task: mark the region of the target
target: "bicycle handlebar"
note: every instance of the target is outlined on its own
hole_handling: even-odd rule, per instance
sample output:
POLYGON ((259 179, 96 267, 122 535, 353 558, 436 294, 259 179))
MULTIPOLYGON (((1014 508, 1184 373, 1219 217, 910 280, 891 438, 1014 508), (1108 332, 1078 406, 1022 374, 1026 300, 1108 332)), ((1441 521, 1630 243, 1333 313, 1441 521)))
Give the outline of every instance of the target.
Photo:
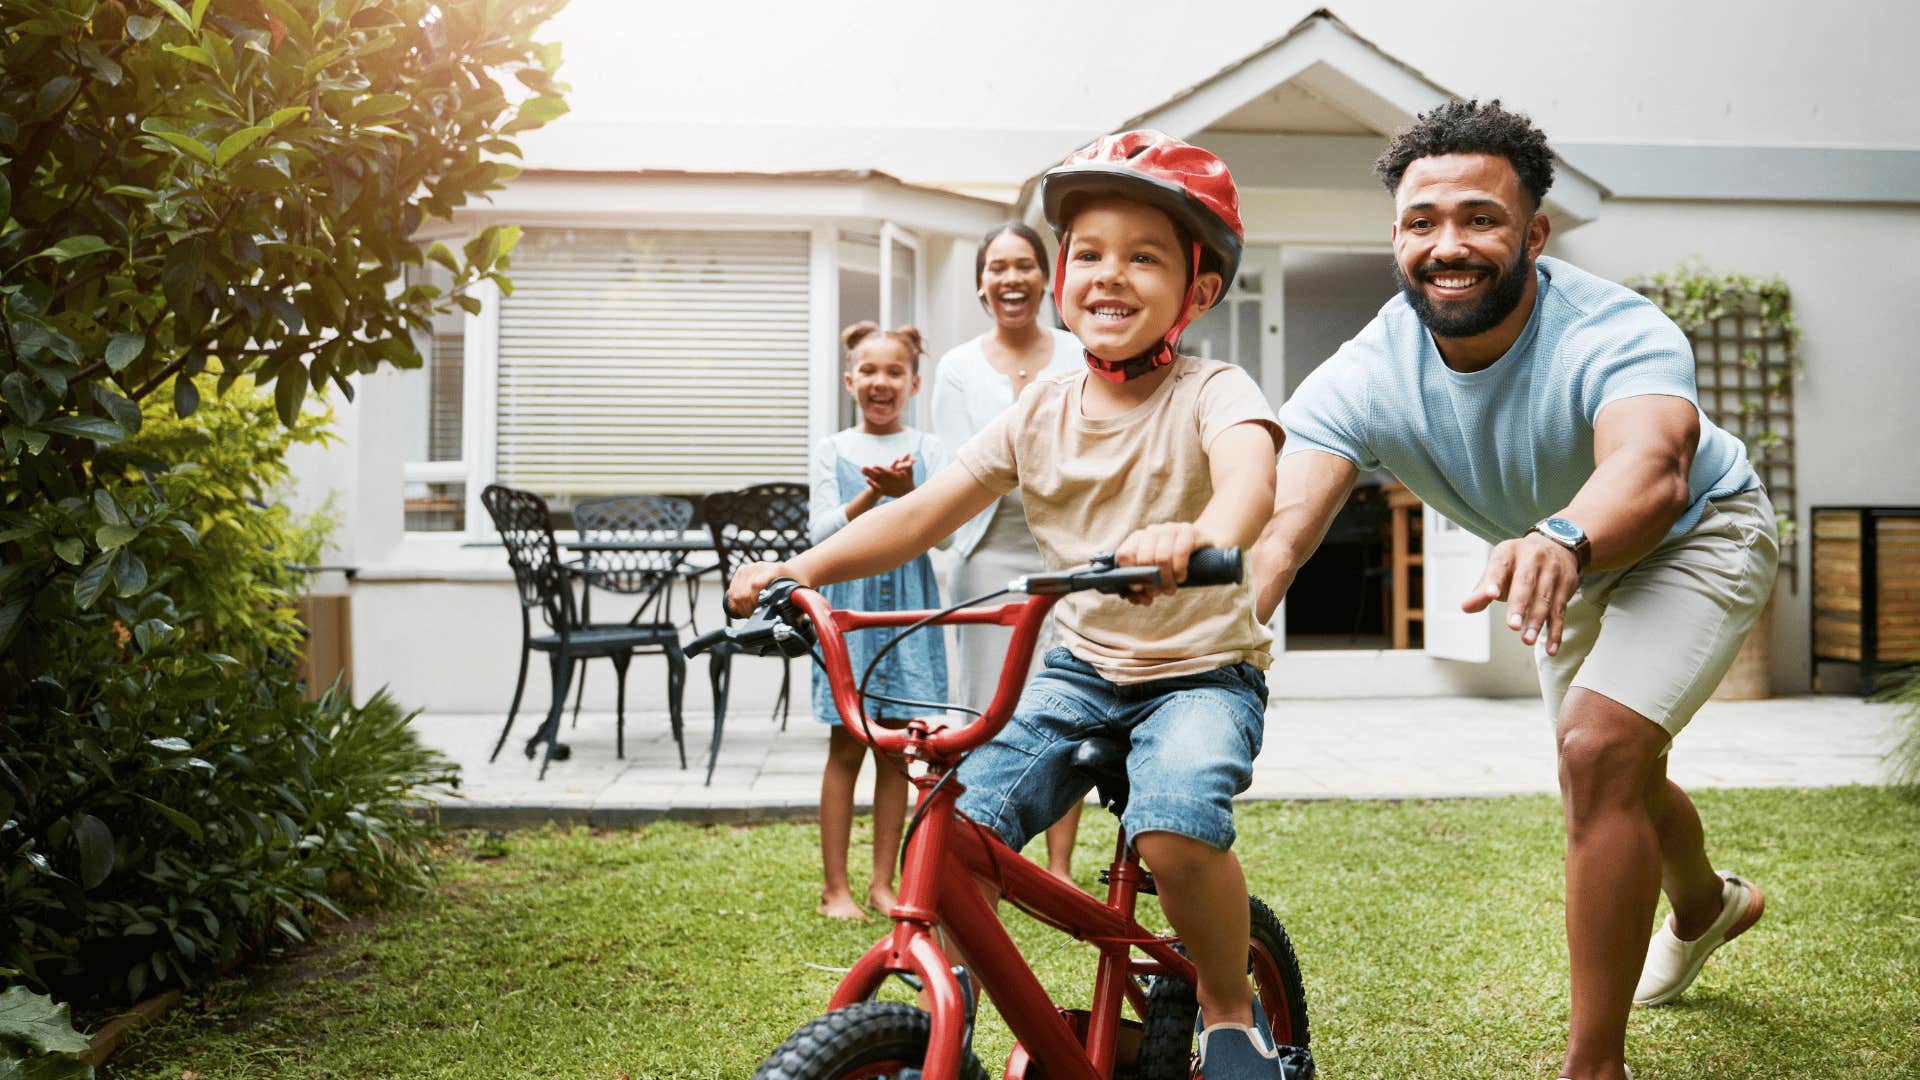
POLYGON ((815 629, 791 600, 792 593, 802 586, 790 578, 779 578, 761 593, 758 605, 750 617, 738 624, 725 626, 701 635, 685 646, 682 653, 690 659, 724 644, 730 644, 744 651, 763 656, 778 653, 791 659, 808 655, 817 638, 815 629))
POLYGON ((1201 587, 1240 584, 1244 579, 1244 571, 1242 551, 1239 547, 1202 547, 1194 550, 1189 556, 1186 576, 1180 587, 1201 587))
MULTIPOLYGON (((683 648, 689 658, 726 645, 756 655, 806 656, 818 641, 844 726, 863 742, 897 754, 917 735, 898 729, 871 728, 863 723, 843 634, 852 628, 908 625, 925 619, 934 612, 855 613, 835 611, 818 592, 781 577, 762 591, 751 617, 700 636, 683 648)), ((1123 595, 1138 586, 1155 586, 1160 580, 1157 566, 1117 566, 1112 555, 1103 553, 1081 568, 1028 575, 1011 583, 1009 591, 1025 592, 1030 599, 989 609, 971 608, 943 614, 932 623, 990 623, 1014 627, 999 691, 978 723, 926 733, 920 744, 929 755, 950 760, 991 739, 1010 718, 1019 683, 1008 686, 1011 671, 1024 673, 1038 639, 1039 623, 1060 596, 1081 590, 1123 595)), ((1243 579, 1243 560, 1240 548, 1195 548, 1180 588, 1239 584, 1243 579)))
MULTIPOLYGON (((1054 595, 1086 590, 1118 595, 1126 593, 1136 586, 1159 585, 1159 568, 1150 566, 1119 567, 1111 554, 1095 555, 1084 568, 1058 572, 1034 574, 1020 580, 1019 589, 1030 595, 1054 595)), ((1178 588, 1240 584, 1244 576, 1241 548, 1201 547, 1190 552, 1186 574, 1178 588)))

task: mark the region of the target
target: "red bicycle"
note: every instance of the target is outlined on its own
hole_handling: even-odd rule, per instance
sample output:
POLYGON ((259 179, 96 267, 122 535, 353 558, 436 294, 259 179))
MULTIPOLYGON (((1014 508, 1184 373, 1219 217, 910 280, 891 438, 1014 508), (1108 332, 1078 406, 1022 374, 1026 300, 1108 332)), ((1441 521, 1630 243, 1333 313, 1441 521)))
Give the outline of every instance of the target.
MULTIPOLYGON (((783 578, 764 590, 752 618, 691 642, 690 657, 727 638, 749 652, 805 656, 817 645, 843 723, 855 737, 907 764, 919 795, 905 846, 898 903, 889 914, 893 928, 854 964, 830 1000, 828 1013, 800 1027, 755 1072, 766 1080, 836 1080, 859 1077, 985 1080, 987 1073, 971 1049, 978 983, 992 999, 1018 1041, 1004 1070, 1007 1080, 1099 1080, 1118 1077, 1170 1080, 1195 1074, 1195 974, 1175 936, 1155 935, 1134 920, 1137 897, 1156 890, 1123 833, 1116 842, 1104 901, 1055 878, 956 811, 955 768, 965 753, 995 737, 1012 715, 1045 615, 1063 594, 1084 590, 1118 593, 1159 581, 1154 567, 1118 567, 1105 556, 1080 569, 1029 575, 989 598, 1017 591, 1029 598, 985 608, 976 600, 939 612, 851 612, 832 609, 820 594, 783 578), (874 727, 865 716, 843 635, 862 628, 939 626, 947 624, 999 624, 1014 630, 994 699, 977 721, 963 727, 936 726, 920 718, 895 729, 874 727), (996 883, 1003 898, 1050 927, 1099 948, 1091 1009, 1058 1008, 1020 954, 974 879, 996 883), (873 998, 891 975, 908 980, 931 1010, 873 998), (950 961, 936 928, 967 958, 964 968, 950 961)), ((1260 899, 1251 897, 1250 974, 1273 1031, 1290 1079, 1313 1076, 1305 995, 1296 955, 1280 922, 1260 899)), ((1092 739, 1076 748, 1074 763, 1117 815, 1127 800, 1124 743, 1092 739)), ((1196 550, 1184 586, 1231 584, 1241 580, 1238 549, 1196 550)))

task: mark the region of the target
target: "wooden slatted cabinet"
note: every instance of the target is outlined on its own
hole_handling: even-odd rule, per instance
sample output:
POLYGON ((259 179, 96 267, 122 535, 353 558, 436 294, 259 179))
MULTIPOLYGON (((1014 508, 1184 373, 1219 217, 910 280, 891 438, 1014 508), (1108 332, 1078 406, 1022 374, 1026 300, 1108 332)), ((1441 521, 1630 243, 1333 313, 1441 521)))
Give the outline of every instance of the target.
POLYGON ((1870 691, 1881 668, 1920 662, 1920 507, 1813 507, 1811 667, 1815 689, 1820 688, 1820 662, 1824 660, 1859 664, 1861 686, 1870 691))

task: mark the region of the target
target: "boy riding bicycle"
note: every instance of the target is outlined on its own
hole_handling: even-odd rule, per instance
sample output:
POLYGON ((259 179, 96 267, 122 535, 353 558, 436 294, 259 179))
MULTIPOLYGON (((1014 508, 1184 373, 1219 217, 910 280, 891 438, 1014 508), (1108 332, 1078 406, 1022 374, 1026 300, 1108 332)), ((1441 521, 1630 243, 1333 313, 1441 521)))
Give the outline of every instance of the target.
POLYGON ((1073 154, 1042 181, 1045 214, 1061 241, 1055 305, 1084 347, 1088 371, 1044 378, 956 453, 958 462, 904 498, 872 511, 790 563, 747 566, 730 584, 728 602, 737 611, 750 610, 760 590, 779 576, 813 587, 883 572, 922 553, 1016 486, 1048 567, 1063 568, 1110 549, 1120 564, 1159 566, 1162 586, 1121 600, 1089 592, 1067 596, 1054 610, 1065 645, 1050 652, 1002 734, 959 766, 960 809, 1017 850, 1085 794, 1088 784, 1068 764, 1077 741, 1104 733, 1127 742, 1130 798, 1121 824, 1157 880, 1162 907, 1196 967, 1203 1067, 1209 1079, 1282 1076, 1278 1052, 1246 978, 1249 927, 1244 876, 1233 853, 1232 796, 1247 787, 1262 738, 1270 634, 1255 617, 1248 586, 1174 592, 1194 548, 1247 545, 1258 536, 1272 502, 1278 427, 1257 385, 1234 365, 1179 356, 1173 349, 1185 327, 1220 298, 1238 268, 1242 239, 1235 186, 1218 157, 1159 133, 1139 131, 1103 138, 1073 154))

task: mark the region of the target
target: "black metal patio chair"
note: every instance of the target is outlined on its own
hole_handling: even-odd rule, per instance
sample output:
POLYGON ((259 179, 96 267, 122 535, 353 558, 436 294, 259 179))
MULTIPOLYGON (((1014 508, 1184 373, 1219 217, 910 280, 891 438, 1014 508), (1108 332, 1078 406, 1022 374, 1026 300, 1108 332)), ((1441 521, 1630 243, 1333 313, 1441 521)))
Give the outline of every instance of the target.
MULTIPOLYGON (((545 723, 526 744, 526 755, 531 758, 544 740, 546 747, 539 774, 543 779, 552 760, 569 756, 557 739, 574 665, 596 657, 612 660, 618 681, 615 756, 624 758, 624 700, 627 669, 635 650, 663 649, 668 659, 670 687, 684 687, 685 665, 673 630, 650 625, 592 624, 580 619, 572 591, 577 572, 561 561, 547 502, 536 494, 496 484, 485 488, 481 499, 503 541, 519 592, 523 632, 521 661, 515 694, 507 720, 488 760, 496 760, 511 731, 524 690, 529 657, 532 650, 548 653, 553 692, 545 723), (535 634, 531 614, 537 607, 551 633, 535 634)), ((678 724, 675 731, 684 768, 684 744, 678 724)))
MULTIPOLYGON (((810 546, 809 485, 781 482, 755 485, 737 490, 711 493, 703 500, 703 515, 714 546, 722 582, 730 581, 734 573, 749 562, 768 560, 788 560, 810 546)), ((713 693, 715 717, 706 781, 710 785, 723 730, 733 654, 738 651, 724 643, 710 653, 709 672, 713 693)), ((791 662, 783 657, 782 686, 773 711, 784 732, 790 711, 792 684, 791 662)))
MULTIPOLYGON (((654 627, 665 641, 672 641, 668 691, 671 722, 676 742, 682 742, 682 703, 684 692, 684 658, 679 656, 672 607, 672 584, 679 579, 685 552, 639 548, 619 551, 587 551, 571 565, 588 584, 581 597, 581 621, 592 622, 591 607, 595 589, 639 599, 628 625, 654 627)), ((693 518, 696 504, 689 498, 664 495, 617 495, 583 499, 575 503, 572 516, 580 541, 643 542, 660 538, 682 539, 693 518)), ((580 664, 572 722, 577 727, 588 669, 580 664)))

